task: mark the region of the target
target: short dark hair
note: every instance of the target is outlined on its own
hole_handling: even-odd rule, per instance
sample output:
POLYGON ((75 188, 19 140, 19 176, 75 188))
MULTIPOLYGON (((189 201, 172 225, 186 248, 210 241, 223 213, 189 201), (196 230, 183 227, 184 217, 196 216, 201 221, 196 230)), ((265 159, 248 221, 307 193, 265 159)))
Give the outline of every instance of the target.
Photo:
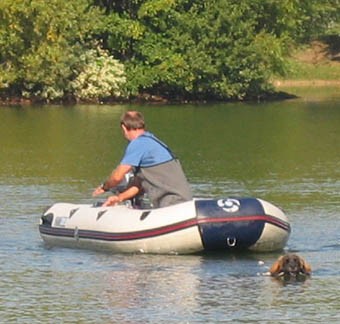
POLYGON ((129 130, 134 129, 132 130, 140 129, 144 129, 146 128, 145 124, 144 117, 141 112, 135 111, 126 111, 121 117, 120 124, 123 125, 129 130))

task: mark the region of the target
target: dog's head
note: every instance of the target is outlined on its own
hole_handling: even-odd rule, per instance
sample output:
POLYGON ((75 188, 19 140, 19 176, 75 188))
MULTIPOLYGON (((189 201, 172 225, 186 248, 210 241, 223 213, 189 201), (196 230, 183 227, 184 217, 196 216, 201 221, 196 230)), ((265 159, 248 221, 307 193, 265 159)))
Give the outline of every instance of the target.
POLYGON ((295 254, 286 254, 286 255, 279 257, 277 261, 273 264, 269 271, 271 276, 278 278, 278 277, 282 277, 287 280, 294 279, 298 280, 299 279, 304 279, 311 275, 311 266, 301 257, 295 254))

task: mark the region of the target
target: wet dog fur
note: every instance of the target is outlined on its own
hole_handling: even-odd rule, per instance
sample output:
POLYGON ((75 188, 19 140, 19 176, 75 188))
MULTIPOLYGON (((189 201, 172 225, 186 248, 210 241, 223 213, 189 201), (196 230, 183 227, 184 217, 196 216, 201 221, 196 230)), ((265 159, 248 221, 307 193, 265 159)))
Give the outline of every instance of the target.
POLYGON ((275 278, 282 279, 285 281, 303 281, 311 276, 312 269, 310 265, 301 257, 296 254, 288 253, 288 254, 281 256, 274 262, 269 271, 270 275, 275 278))

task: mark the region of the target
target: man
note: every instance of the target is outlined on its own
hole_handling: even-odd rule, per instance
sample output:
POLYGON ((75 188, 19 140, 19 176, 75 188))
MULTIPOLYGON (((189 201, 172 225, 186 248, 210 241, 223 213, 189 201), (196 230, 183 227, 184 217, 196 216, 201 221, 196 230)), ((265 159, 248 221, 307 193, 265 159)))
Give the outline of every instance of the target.
POLYGON ((120 163, 107 180, 93 192, 94 196, 101 194, 118 185, 124 178, 127 173, 133 171, 135 177, 126 190, 117 195, 111 196, 104 202, 103 206, 110 206, 142 194, 146 194, 153 208, 163 207, 186 201, 191 200, 192 196, 190 188, 179 161, 175 157, 167 146, 146 129, 143 115, 137 111, 128 111, 122 115, 120 124, 125 137, 129 142, 124 155, 120 163))

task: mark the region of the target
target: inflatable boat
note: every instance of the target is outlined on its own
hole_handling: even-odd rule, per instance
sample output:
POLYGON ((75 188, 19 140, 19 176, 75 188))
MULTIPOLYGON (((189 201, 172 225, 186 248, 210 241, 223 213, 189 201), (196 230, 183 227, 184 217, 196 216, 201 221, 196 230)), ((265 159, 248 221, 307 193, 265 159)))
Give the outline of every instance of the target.
POLYGON ((104 207, 99 204, 84 204, 56 203, 46 210, 41 217, 39 229, 43 241, 49 246, 57 246, 111 251, 115 253, 189 254, 213 251, 247 251, 264 252, 280 250, 284 247, 289 237, 291 229, 288 219, 282 210, 270 203, 256 198, 228 198, 214 199, 196 198, 190 201, 167 207, 154 209, 147 209, 135 208, 130 205, 125 204, 108 207, 104 207))

